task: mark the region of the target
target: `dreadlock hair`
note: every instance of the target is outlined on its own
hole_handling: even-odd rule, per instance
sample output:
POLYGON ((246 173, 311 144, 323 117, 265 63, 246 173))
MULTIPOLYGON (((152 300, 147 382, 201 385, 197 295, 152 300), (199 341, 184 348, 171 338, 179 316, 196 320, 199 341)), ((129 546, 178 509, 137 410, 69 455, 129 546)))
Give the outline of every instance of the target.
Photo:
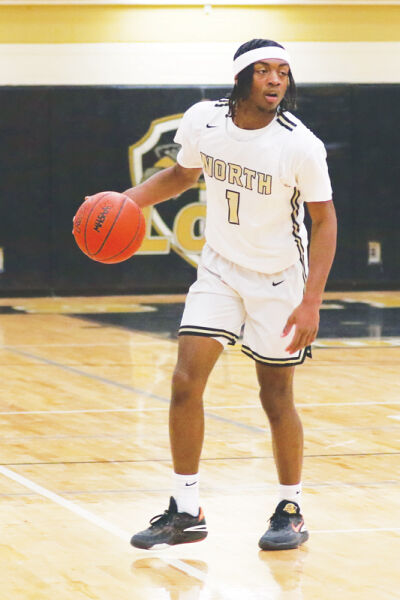
MULTIPOLYGON (((229 111, 227 116, 234 118, 236 107, 239 100, 245 99, 249 96, 253 79, 254 64, 251 64, 238 73, 236 82, 231 92, 228 96, 229 102, 229 111)), ((283 112, 289 110, 294 110, 296 107, 296 85, 291 71, 289 68, 289 85, 286 93, 278 108, 278 112, 283 112)), ((233 57, 235 59, 248 51, 264 47, 269 47, 273 46, 283 48, 282 45, 272 40, 262 39, 253 39, 239 46, 233 57)))

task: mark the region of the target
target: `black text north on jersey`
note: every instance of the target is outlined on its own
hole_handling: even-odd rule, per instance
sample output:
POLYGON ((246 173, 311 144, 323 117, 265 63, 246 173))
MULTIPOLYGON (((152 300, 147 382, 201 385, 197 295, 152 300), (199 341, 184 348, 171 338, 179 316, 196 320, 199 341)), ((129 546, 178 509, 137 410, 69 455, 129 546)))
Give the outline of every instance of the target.
POLYGON ((253 191, 257 191, 259 194, 270 195, 272 186, 272 176, 264 173, 258 172, 247 167, 245 167, 216 158, 200 152, 204 173, 208 176, 216 179, 220 181, 225 181, 229 184, 238 186, 253 191))

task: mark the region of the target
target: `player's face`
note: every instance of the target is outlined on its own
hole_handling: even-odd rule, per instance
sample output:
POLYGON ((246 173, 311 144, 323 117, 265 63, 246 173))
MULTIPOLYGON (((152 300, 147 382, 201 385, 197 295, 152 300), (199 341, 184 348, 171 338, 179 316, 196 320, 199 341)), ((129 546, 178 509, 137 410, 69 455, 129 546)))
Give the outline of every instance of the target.
POLYGON ((289 84, 289 65, 285 62, 281 60, 270 60, 266 61, 262 61, 255 63, 254 68, 253 79, 249 97, 248 98, 255 106, 259 110, 263 112, 275 112, 279 104, 285 95, 289 84))

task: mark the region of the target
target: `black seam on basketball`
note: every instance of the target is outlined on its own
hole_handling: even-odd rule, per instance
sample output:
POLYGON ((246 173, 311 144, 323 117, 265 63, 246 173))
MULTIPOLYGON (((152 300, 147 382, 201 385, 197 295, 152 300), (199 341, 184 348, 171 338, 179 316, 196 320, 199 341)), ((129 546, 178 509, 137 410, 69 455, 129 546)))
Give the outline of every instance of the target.
POLYGON ((90 251, 87 244, 86 239, 86 233, 89 220, 90 217, 93 211, 97 205, 105 196, 108 192, 103 193, 100 198, 98 198, 91 209, 90 209, 86 219, 85 227, 84 232, 84 241, 88 256, 92 257, 93 255, 90 251))
POLYGON ((113 223, 103 241, 100 247, 94 255, 93 253, 93 257, 97 256, 101 250, 102 250, 114 227, 117 221, 126 202, 127 198, 128 197, 124 197, 117 214, 114 219, 113 223))
POLYGON ((117 254, 107 258, 108 259, 102 259, 102 262, 106 262, 112 260, 120 255, 128 249, 129 247, 135 240, 140 229, 141 219, 142 221, 143 217, 141 210, 140 210, 139 214, 139 218, 137 228, 133 237, 125 248, 124 248, 117 254))

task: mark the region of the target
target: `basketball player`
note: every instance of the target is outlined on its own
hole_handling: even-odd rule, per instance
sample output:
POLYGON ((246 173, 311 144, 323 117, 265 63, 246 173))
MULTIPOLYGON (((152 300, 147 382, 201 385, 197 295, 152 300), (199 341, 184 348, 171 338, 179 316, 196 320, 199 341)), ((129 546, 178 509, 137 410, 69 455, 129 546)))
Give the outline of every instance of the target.
POLYGON ((310 346, 317 336, 322 295, 334 256, 336 240, 336 221, 324 145, 303 123, 287 110, 295 103, 295 85, 287 51, 275 41, 256 39, 243 44, 234 55, 235 84, 229 100, 199 102, 186 111, 174 140, 181 145, 176 165, 153 176, 143 183, 124 192, 142 206, 162 202, 193 186, 203 171, 207 189, 206 243, 203 250, 197 280, 190 288, 179 332, 178 357, 173 377, 169 427, 176 489, 164 514, 153 518, 148 529, 134 535, 131 542, 135 547, 147 549, 202 540, 207 536, 207 527, 199 501, 199 462, 203 443, 204 425, 202 397, 209 375, 226 344, 235 344, 244 325, 242 351, 254 360, 260 389, 260 398, 271 427, 273 450, 279 481, 279 502, 258 545, 264 550, 295 549, 309 538, 300 509, 303 444, 302 426, 293 402, 293 378, 295 367, 311 356, 310 346), (306 230, 303 223, 305 201, 312 223, 308 268, 306 230))

